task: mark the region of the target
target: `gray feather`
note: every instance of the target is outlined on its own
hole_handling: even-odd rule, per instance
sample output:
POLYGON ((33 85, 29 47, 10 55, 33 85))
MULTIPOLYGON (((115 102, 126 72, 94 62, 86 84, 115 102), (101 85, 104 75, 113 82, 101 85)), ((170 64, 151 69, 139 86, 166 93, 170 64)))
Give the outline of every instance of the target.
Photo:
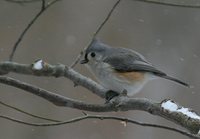
POLYGON ((148 62, 146 60, 143 56, 136 52, 135 51, 123 48, 113 48, 113 50, 111 51, 115 52, 111 55, 110 55, 103 60, 103 62, 110 64, 113 68, 115 70, 121 72, 130 72, 134 71, 149 72, 159 76, 163 76, 167 75, 163 72, 159 70, 154 67, 148 62))
POLYGON ((118 71, 119 72, 131 72, 135 71, 144 72, 148 72, 154 74, 156 76, 170 80, 178 83, 185 86, 190 87, 189 84, 186 83, 180 80, 169 76, 163 72, 159 70, 154 67, 143 58, 143 56, 141 59, 140 55, 121 55, 121 53, 117 54, 115 52, 115 55, 111 55, 105 59, 104 58, 104 62, 110 64, 114 70, 118 71))

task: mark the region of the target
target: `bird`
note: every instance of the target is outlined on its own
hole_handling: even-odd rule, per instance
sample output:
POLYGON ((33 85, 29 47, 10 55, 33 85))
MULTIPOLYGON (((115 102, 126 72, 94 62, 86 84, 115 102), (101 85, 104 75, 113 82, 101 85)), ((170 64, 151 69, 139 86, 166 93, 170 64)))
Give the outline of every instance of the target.
POLYGON ((104 87, 109 90, 106 95, 106 100, 111 100, 112 98, 121 94, 125 94, 131 97, 140 91, 147 82, 156 79, 162 78, 173 81, 186 87, 190 87, 190 85, 180 80, 168 75, 164 72, 158 69, 149 62, 148 62, 144 56, 137 52, 131 49, 120 47, 112 47, 106 44, 95 38, 92 41, 89 46, 84 52, 83 58, 80 62, 80 64, 85 64, 88 69, 93 73, 99 83, 104 87))

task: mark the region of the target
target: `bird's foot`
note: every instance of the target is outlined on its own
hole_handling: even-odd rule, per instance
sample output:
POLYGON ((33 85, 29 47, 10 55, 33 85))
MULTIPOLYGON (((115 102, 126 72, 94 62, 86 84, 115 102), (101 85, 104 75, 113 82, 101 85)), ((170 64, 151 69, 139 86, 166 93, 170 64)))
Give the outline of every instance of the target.
POLYGON ((120 95, 121 96, 127 96, 127 92, 128 93, 126 89, 124 89, 120 95))
POLYGON ((110 90, 106 92, 105 100, 106 98, 106 100, 105 104, 109 103, 111 99, 113 99, 115 97, 119 96, 120 94, 112 90, 110 90))

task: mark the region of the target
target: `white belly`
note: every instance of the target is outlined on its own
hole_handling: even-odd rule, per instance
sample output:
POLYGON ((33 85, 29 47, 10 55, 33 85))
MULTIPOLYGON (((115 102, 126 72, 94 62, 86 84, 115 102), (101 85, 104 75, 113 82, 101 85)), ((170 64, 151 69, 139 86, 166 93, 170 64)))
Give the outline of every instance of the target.
POLYGON ((125 90, 127 91, 127 95, 130 96, 132 96, 140 91, 146 82, 152 79, 153 75, 151 75, 147 73, 144 75, 144 79, 139 81, 129 81, 126 79, 120 76, 117 76, 117 75, 113 69, 107 64, 99 64, 95 66, 88 65, 89 68, 96 77, 97 79, 103 87, 107 88, 106 89, 115 91, 119 93, 121 93, 125 90))

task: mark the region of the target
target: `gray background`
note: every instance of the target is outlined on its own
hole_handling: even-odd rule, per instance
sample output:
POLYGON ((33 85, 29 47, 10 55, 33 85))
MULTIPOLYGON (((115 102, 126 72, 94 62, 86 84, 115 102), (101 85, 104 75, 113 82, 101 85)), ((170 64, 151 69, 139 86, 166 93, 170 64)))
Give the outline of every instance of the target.
MULTIPOLYGON (((168 98, 172 99, 183 105, 200 112, 199 99, 200 97, 199 92, 200 50, 200 27, 200 9, 184 8, 173 7, 142 3, 129 0, 123 0, 114 13, 108 22, 101 31, 97 38, 110 45, 125 47, 133 49, 141 53, 150 61, 160 69, 173 76, 188 82, 195 88, 189 89, 169 81, 162 79, 156 80, 148 83, 136 97, 144 97, 158 101, 168 98)), ((114 0, 62 0, 54 5, 39 18, 26 35, 16 52, 14 60, 21 63, 31 63, 40 58, 52 64, 61 63, 70 65, 79 53, 88 43, 91 37, 114 3, 114 0)), ((166 139, 170 138, 183 139, 188 138, 177 133, 153 128, 142 127, 128 123, 126 127, 118 121, 107 120, 103 121, 95 120, 87 120, 72 124, 54 127, 32 127, 18 124, 0 118, 0 138, 5 139, 9 139, 13 138, 18 139, 66 139, 70 138, 77 139, 111 139, 109 138, 119 139, 123 138, 128 139, 140 139, 144 138, 149 139, 166 139)), ((6 2, 2 0, 0 2, 0 57, 1 61, 7 60, 10 52, 14 43, 22 31, 35 14, 40 10, 40 3, 36 3, 21 5, 6 2)), ((1 100, 35 114, 61 120, 65 120, 82 115, 82 111, 61 107, 57 107, 42 99, 24 91, 15 88, 0 84, 0 94, 1 100)), ((64 78, 52 78, 18 75, 11 73, 10 76, 68 97, 77 99, 92 103, 103 103, 103 100, 81 87, 74 88, 72 82, 64 78)), ((128 117, 141 121, 178 127, 162 118, 138 111, 100 113, 128 117)), ((40 120, 28 117, 1 106, 1 113, 30 122, 43 122, 40 120)), ((75 69, 89 77, 93 78, 84 66, 78 65, 75 69)))

